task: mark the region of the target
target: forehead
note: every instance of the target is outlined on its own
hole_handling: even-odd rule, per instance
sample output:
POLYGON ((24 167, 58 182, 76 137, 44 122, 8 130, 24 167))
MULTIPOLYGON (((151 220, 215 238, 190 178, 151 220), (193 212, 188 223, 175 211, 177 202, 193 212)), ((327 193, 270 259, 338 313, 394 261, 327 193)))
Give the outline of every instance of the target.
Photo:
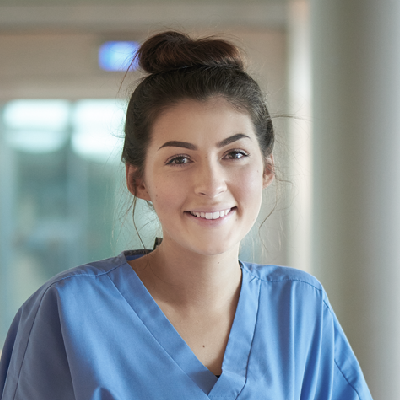
POLYGON ((233 105, 223 98, 218 97, 214 97, 204 101, 188 99, 183 100, 173 106, 166 109, 155 121, 152 128, 152 142, 157 143, 163 140, 178 140, 189 139, 197 141, 214 139, 213 142, 230 135, 238 133, 244 133, 255 136, 253 125, 249 114, 237 110, 233 105))

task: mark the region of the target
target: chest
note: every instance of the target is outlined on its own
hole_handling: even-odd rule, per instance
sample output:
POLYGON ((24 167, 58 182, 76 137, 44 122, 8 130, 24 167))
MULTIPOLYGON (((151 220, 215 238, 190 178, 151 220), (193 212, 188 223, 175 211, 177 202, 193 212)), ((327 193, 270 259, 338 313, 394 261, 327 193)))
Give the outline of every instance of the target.
POLYGON ((305 366, 309 361, 308 342, 313 334, 302 335, 302 344, 296 334, 300 322, 308 332, 312 332, 313 326, 291 319, 290 303, 282 303, 282 296, 261 295, 260 282, 244 277, 239 300, 232 322, 215 319, 203 319, 190 323, 165 313, 137 280, 129 281, 115 278, 114 282, 117 291, 106 291, 92 303, 77 304, 72 309, 80 312, 62 312, 63 324, 69 327, 63 337, 73 382, 81 396, 76 399, 94 399, 93 393, 100 388, 106 388, 115 399, 131 398, 136 399, 231 399, 284 400, 299 399, 305 374, 305 366), (217 343, 217 347, 210 347, 210 353, 219 355, 218 363, 213 364, 202 346, 208 342, 217 343), (215 378, 218 366, 222 371, 220 378, 215 378))
POLYGON ((222 372, 222 366, 225 352, 234 318, 234 314, 227 310, 221 310, 217 313, 207 313, 202 314, 194 313, 190 315, 186 315, 168 307, 160 305, 160 308, 171 324, 183 340, 201 363, 215 375, 220 375, 222 372))
POLYGON ((261 400, 284 400, 299 399, 303 371, 297 366, 303 363, 288 351, 289 347, 286 343, 284 353, 275 338, 268 338, 267 333, 256 330, 246 332, 246 325, 237 336, 233 330, 222 353, 223 372, 218 379, 204 363, 207 359, 201 359, 203 353, 196 354, 172 327, 159 320, 152 326, 138 317, 127 314, 125 323, 121 324, 119 315, 107 316, 107 324, 102 324, 103 328, 94 335, 85 330, 80 331, 78 335, 65 338, 72 379, 80 396, 76 399, 94 399, 93 394, 102 388, 107 389, 114 399, 182 399, 242 400, 246 399, 261 400))

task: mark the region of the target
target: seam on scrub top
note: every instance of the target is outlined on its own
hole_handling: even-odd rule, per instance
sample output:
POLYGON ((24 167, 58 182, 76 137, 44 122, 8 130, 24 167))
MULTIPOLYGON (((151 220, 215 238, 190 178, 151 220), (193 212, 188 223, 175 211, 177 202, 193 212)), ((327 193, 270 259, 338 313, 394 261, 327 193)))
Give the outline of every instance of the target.
POLYGON ((48 290, 53 286, 51 284, 44 292, 41 297, 39 301, 39 305, 38 306, 35 314, 33 318, 32 324, 28 334, 27 342, 22 358, 20 367, 18 373, 16 385, 15 390, 13 396, 14 400, 18 389, 20 376, 23 366, 25 360, 25 356, 29 345, 30 340, 30 336, 36 320, 37 315, 41 306, 43 299, 48 290))
POLYGON ((37 315, 41 307, 42 301, 48 290, 54 286, 58 283, 68 278, 79 277, 85 276, 90 277, 97 278, 97 277, 106 275, 110 272, 122 266, 124 264, 121 264, 107 271, 103 271, 102 273, 95 275, 89 274, 69 275, 61 278, 51 283, 44 291, 40 298, 38 306, 35 314, 33 318, 32 324, 28 334, 27 343, 21 360, 21 364, 18 373, 16 385, 15 390, 13 396, 14 400, 18 389, 20 376, 23 366, 25 360, 25 356, 29 345, 31 333, 35 324, 37 315))
MULTIPOLYGON (((349 381, 337 362, 335 356, 334 358, 334 362, 336 366, 348 384, 354 391, 358 396, 359 399, 362 399, 361 398, 358 391, 357 390, 350 381, 349 381)), ((329 304, 324 300, 324 304, 334 319, 336 319, 335 316, 334 312, 331 308, 329 304)), ((342 331, 343 335, 345 335, 343 331, 343 328, 342 331)), ((353 353, 353 354, 355 358, 354 351, 353 353)), ((341 329, 340 323, 339 326, 341 329)), ((347 338, 345 338, 347 341, 348 342, 347 338)), ((349 343, 348 344, 350 347, 349 343)))
MULTIPOLYGON (((90 277, 95 278, 103 276, 108 274, 118 268, 123 267, 125 263, 124 263, 116 266, 111 269, 106 271, 102 271, 101 273, 95 274, 91 274, 85 273, 73 275, 68 275, 57 280, 51 283, 51 284, 49 287, 49 288, 62 281, 69 278, 82 277, 90 277)), ((86 265, 90 266, 94 266, 91 264, 86 264, 86 265)))
POLYGON ((343 377, 351 388, 352 388, 357 395, 360 400, 361 398, 358 392, 355 388, 347 378, 339 366, 335 359, 334 360, 335 364, 338 369, 339 370, 343 377))
MULTIPOLYGON (((247 381, 247 374, 249 362, 252 352, 254 339, 255 337, 255 332, 257 325, 258 316, 260 311, 261 291, 261 285, 259 285, 258 302, 257 307, 257 311, 255 319, 256 320, 254 326, 251 342, 249 355, 248 355, 247 359, 245 377, 244 385, 243 386, 236 397, 237 398, 239 397, 242 392, 245 388, 247 381)), ((227 396, 213 396, 213 399, 219 399, 228 398, 227 396)), ((252 282, 255 279, 251 279, 252 282)), ((255 278, 253 275, 249 274, 255 278)))
POLYGON ((263 282, 270 283, 275 283, 286 282, 290 281, 293 282, 297 282, 304 283, 321 292, 324 292, 324 290, 307 281, 301 280, 301 279, 286 277, 282 279, 277 280, 269 279, 263 279, 260 277, 251 273, 250 271, 246 269, 246 272, 250 274, 254 279, 257 279, 263 282))
POLYGON ((261 293, 261 285, 259 285, 258 301, 257 312, 256 314, 254 327, 253 334, 251 342, 250 350, 249 355, 247 359, 246 369, 245 378, 245 382, 237 397, 236 398, 240 396, 241 392, 243 391, 245 387, 247 382, 247 378, 248 366, 249 362, 253 349, 253 344, 255 336, 255 332, 257 325, 258 316, 260 311, 261 293))
POLYGON ((190 377, 180 366, 176 361, 162 345, 152 333, 140 317, 132 307, 129 303, 125 297, 117 287, 111 278, 107 274, 107 276, 115 288, 116 290, 124 300, 125 302, 140 321, 145 328, 153 338, 164 351, 168 356, 178 367, 189 379, 193 382, 193 381, 190 377))

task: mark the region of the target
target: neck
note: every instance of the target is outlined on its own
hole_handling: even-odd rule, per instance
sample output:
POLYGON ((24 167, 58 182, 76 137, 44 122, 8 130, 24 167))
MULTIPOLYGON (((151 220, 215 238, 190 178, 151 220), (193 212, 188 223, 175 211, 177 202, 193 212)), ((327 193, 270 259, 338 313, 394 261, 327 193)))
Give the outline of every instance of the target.
POLYGON ((241 273, 238 260, 238 246, 222 254, 212 255, 195 254, 191 251, 180 248, 178 250, 174 244, 164 240, 161 245, 150 254, 138 260, 139 264, 133 261, 132 265, 136 272, 156 301, 167 303, 172 306, 188 310, 206 309, 210 310, 225 306, 238 296, 241 278, 241 273))

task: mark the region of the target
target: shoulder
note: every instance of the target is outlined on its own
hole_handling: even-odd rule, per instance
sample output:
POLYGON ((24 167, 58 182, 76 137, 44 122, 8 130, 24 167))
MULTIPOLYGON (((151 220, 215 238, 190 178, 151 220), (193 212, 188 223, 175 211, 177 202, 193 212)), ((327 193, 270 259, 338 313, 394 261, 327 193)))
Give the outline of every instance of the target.
POLYGON ((254 283, 260 288, 257 291, 258 295, 259 309, 260 315, 273 315, 273 318, 281 323, 289 323, 293 315, 298 322, 297 326, 293 327, 294 331, 299 330, 299 336, 303 333, 302 327, 319 329, 321 324, 330 325, 331 329, 336 319, 325 290, 317 279, 305 271, 283 266, 271 265, 261 265, 249 263, 242 263, 243 281, 246 286, 250 285, 255 289, 254 283))
POLYGON ((276 334, 275 341, 284 347, 289 343, 296 343, 296 348, 298 359, 303 355, 308 361, 312 380, 318 379, 317 385, 322 394, 328 387, 335 387, 335 394, 341 391, 345 397, 350 399, 370 399, 370 395, 357 360, 331 306, 326 293, 320 282, 314 277, 304 271, 292 268, 272 265, 260 265, 248 263, 242 263, 242 272, 248 274, 247 281, 258 280, 260 288, 258 318, 258 323, 263 325, 268 331, 269 338, 276 334), (280 327, 272 330, 271 326, 280 327))
POLYGON ((28 298, 19 310, 16 320, 21 324, 23 322, 28 326, 32 325, 39 315, 44 313, 47 309, 52 308, 55 312, 60 313, 61 305, 70 306, 78 302, 82 304, 91 298, 105 295, 106 291, 111 292, 114 287, 110 276, 115 271, 121 270, 122 274, 127 274, 132 271, 130 267, 126 262, 125 254, 123 252, 118 256, 93 262, 70 269, 62 272, 50 279, 28 298))
POLYGON ((333 312, 325 291, 320 282, 314 277, 305 271, 287 267, 272 265, 261 265, 249 263, 242 263, 243 281, 244 285, 253 287, 252 293, 257 290, 261 313, 268 315, 274 314, 275 318, 280 321, 294 315, 299 319, 306 321, 304 324, 310 326, 316 322, 325 319, 332 320, 333 316, 333 312))
POLYGON ((22 366, 36 361, 39 357, 45 359, 44 354, 51 353, 61 360, 65 354, 64 343, 69 332, 76 331, 84 320, 91 321, 90 316, 97 312, 104 312, 104 304, 108 304, 115 298, 119 298, 111 275, 115 272, 122 278, 132 272, 124 253, 119 256, 79 266, 63 272, 53 277, 38 289, 20 308, 13 321, 4 344, 3 353, 0 364, 0 394, 5 383, 6 376, 19 376, 22 366))
POLYGON ((71 286, 85 284, 94 285, 102 283, 102 278, 106 278, 118 270, 126 270, 130 272, 132 271, 126 260, 126 255, 139 255, 143 253, 141 250, 132 250, 130 251, 126 251, 117 256, 102 260, 95 261, 66 270, 54 276, 44 284, 28 299, 26 303, 33 301, 34 299, 41 298, 46 292, 60 288, 67 288, 71 286))
POLYGON ((42 287, 44 289, 56 285, 64 280, 71 278, 82 278, 87 277, 92 278, 96 278, 109 273, 113 270, 122 266, 126 264, 126 260, 123 253, 118 256, 102 260, 91 262, 62 272, 58 274, 45 283, 42 287))

